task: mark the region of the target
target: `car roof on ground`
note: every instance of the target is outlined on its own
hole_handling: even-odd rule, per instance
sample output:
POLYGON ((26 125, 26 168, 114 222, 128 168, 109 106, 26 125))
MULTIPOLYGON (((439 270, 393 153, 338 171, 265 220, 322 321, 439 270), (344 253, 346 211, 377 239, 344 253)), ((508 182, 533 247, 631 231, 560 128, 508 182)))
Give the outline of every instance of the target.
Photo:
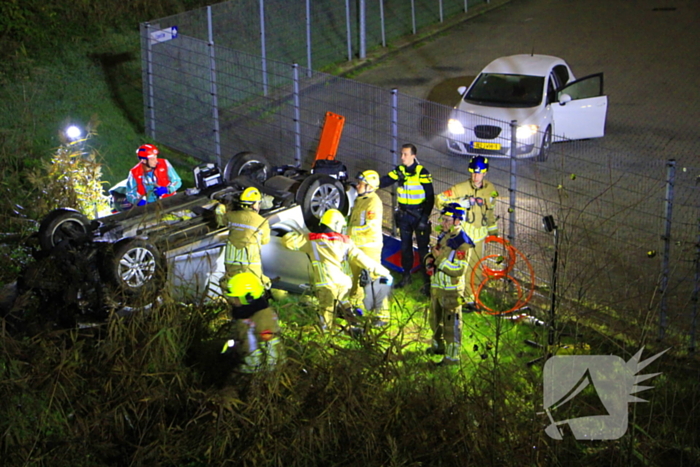
POLYGON ((547 76, 549 72, 555 65, 566 64, 564 60, 555 56, 541 55, 519 54, 496 59, 487 65, 482 71, 482 73, 519 74, 533 76, 547 76))

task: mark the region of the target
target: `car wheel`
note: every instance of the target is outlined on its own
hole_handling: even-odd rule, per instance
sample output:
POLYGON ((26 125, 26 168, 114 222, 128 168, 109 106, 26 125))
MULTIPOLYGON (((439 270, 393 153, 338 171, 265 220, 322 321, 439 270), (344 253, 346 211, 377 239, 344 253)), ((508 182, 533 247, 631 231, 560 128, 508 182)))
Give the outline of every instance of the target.
POLYGON ((131 238, 127 238, 116 243, 108 254, 103 264, 104 268, 103 272, 106 280, 117 295, 116 300, 123 305, 132 305, 136 304, 147 305, 155 301, 160 293, 166 277, 164 258, 157 248, 147 241, 131 238))
POLYGON ((225 167, 223 176, 224 182, 229 183, 237 177, 242 175, 262 184, 268 179, 271 173, 271 166, 265 157, 251 152, 240 152, 232 157, 227 163, 225 167))
POLYGON ((44 251, 50 251, 58 245, 67 242, 79 242, 87 238, 87 235, 90 230, 90 222, 86 216, 76 210, 65 208, 61 208, 51 212, 41 221, 38 234, 40 247, 44 251))
POLYGON ((548 126, 543 137, 541 144, 540 149, 535 159, 535 160, 539 162, 543 162, 547 160, 550 147, 552 143, 552 127, 548 126))
POLYGON ((315 174, 306 178, 300 186, 296 194, 296 201, 301 207, 304 218, 307 228, 312 231, 318 229, 320 220, 324 213, 330 209, 336 209, 346 216, 348 212, 348 202, 343 184, 336 179, 327 175, 319 174, 315 174))

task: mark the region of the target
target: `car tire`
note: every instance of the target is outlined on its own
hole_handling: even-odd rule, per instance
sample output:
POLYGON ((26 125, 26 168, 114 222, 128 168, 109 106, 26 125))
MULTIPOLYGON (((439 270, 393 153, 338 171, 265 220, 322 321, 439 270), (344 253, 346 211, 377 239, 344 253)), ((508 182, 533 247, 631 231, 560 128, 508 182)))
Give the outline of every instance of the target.
POLYGON ((90 222, 86 216, 76 210, 67 208, 61 208, 51 212, 41 221, 38 233, 39 244, 42 250, 48 252, 63 242, 79 242, 87 238, 87 235, 90 231, 90 222))
POLYGON ((133 238, 126 238, 116 243, 107 254, 103 266, 103 277, 116 295, 115 301, 124 306, 130 306, 134 305, 147 306, 153 303, 160 294, 166 278, 165 262, 163 256, 155 246, 144 240, 133 238))
POLYGON ((232 157, 227 163, 224 169, 223 179, 225 183, 230 183, 236 178, 240 176, 246 176, 257 182, 262 184, 270 177, 272 166, 265 157, 251 152, 240 152, 232 157))
POLYGON ((308 229, 315 232, 318 229, 321 217, 328 209, 337 209, 344 215, 348 215, 348 202, 344 187, 342 183, 336 179, 330 176, 322 174, 313 174, 306 178, 299 187, 296 194, 296 202, 301 206, 304 220, 308 229))
POLYGON ((549 152, 552 142, 552 127, 548 126, 544 133, 539 151, 535 159, 538 162, 545 162, 548 158, 549 152))

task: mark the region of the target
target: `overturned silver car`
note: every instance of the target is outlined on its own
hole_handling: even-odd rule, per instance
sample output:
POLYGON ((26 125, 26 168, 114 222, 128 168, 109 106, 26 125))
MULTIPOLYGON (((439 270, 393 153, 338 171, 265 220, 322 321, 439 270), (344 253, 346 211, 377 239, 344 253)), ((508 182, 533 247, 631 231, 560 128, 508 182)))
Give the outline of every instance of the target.
POLYGON ((264 195, 261 214, 269 220, 272 233, 271 241, 262 250, 264 273, 273 280, 273 287, 290 291, 300 291, 308 286, 310 263, 305 254, 283 248, 278 239, 292 228, 315 230, 322 213, 333 207, 346 215, 354 202, 354 189, 347 184, 347 172, 342 164, 326 161, 308 172, 292 166, 272 167, 264 157, 246 152, 234 155, 222 170, 210 163, 195 168, 196 186, 154 203, 91 220, 81 213, 71 209, 58 209, 48 214, 40 224, 35 262, 27 268, 18 280, 18 292, 32 291, 42 298, 73 314, 91 314, 147 306, 165 294, 181 301, 200 303, 220 294, 219 280, 224 272, 224 249, 229 228, 216 225, 216 207, 236 197, 246 188, 255 185, 264 195))

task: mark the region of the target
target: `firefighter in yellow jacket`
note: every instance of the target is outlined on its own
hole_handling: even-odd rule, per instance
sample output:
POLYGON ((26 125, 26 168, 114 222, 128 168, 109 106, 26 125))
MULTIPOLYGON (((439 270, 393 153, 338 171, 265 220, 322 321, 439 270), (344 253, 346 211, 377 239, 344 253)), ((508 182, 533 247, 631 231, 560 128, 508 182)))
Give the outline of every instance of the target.
POLYGON ((244 373, 251 373, 272 369, 281 359, 280 330, 277 313, 268 303, 265 292, 265 288, 259 277, 251 272, 242 272, 233 276, 228 280, 225 294, 231 305, 230 311, 233 322, 233 335, 224 346, 222 353, 235 352, 242 360, 239 370, 244 373))
MULTIPOLYGON (((358 195, 348 221, 348 235, 355 245, 374 261, 380 263, 383 242, 382 238, 383 210, 383 203, 375 191, 379 188, 380 178, 379 174, 373 170, 367 170, 358 174, 357 194, 358 195)), ((352 280, 352 286, 349 297, 358 302, 362 302, 363 292, 359 285, 361 269, 357 264, 351 264, 352 280)), ((376 324, 388 324, 389 316, 388 302, 384 300, 379 310, 375 310, 376 324)), ((377 278, 372 276, 372 280, 377 278)))
POLYGON ((465 217, 466 210, 458 203, 450 203, 441 210, 441 231, 436 244, 424 261, 426 270, 431 277, 430 322, 433 334, 431 346, 428 350, 428 354, 445 356, 440 364, 454 364, 459 362, 461 347, 462 319, 462 304, 465 285, 465 272, 468 266, 469 257, 474 253, 474 244, 460 225, 465 217))
POLYGON ((223 216, 219 213, 220 219, 229 229, 224 260, 226 273, 225 280, 227 280, 236 274, 242 272, 251 272, 261 279, 267 289, 270 285, 270 281, 262 272, 261 247, 270 241, 270 229, 268 220, 262 217, 259 213, 262 196, 259 190, 254 187, 248 187, 240 194, 238 209, 225 212, 223 216))
MULTIPOLYGON (((466 294, 466 300, 471 306, 475 299, 470 285, 472 272, 484 254, 484 239, 490 235, 498 236, 498 229, 494 209, 498 194, 493 184, 486 180, 485 176, 489 168, 488 159, 482 156, 474 156, 468 166, 471 176, 469 180, 459 183, 439 194, 436 198, 436 207, 440 209, 453 202, 458 203, 466 209, 465 218, 461 224, 462 228, 475 244, 475 254, 470 255, 470 261, 466 276, 467 285, 466 294)), ((482 280, 481 270, 476 270, 474 284, 477 288, 482 280)))
POLYGON ((343 270, 343 263, 347 262, 362 269, 367 269, 372 275, 390 277, 389 271, 378 262, 370 258, 357 247, 348 236, 341 233, 346 225, 345 217, 336 209, 330 209, 323 214, 320 223, 320 233, 305 233, 294 231, 288 233, 281 238, 282 245, 288 249, 302 251, 309 256, 312 267, 312 277, 315 293, 319 303, 321 322, 322 329, 329 329, 333 327, 336 307, 346 301, 353 281, 343 270))

